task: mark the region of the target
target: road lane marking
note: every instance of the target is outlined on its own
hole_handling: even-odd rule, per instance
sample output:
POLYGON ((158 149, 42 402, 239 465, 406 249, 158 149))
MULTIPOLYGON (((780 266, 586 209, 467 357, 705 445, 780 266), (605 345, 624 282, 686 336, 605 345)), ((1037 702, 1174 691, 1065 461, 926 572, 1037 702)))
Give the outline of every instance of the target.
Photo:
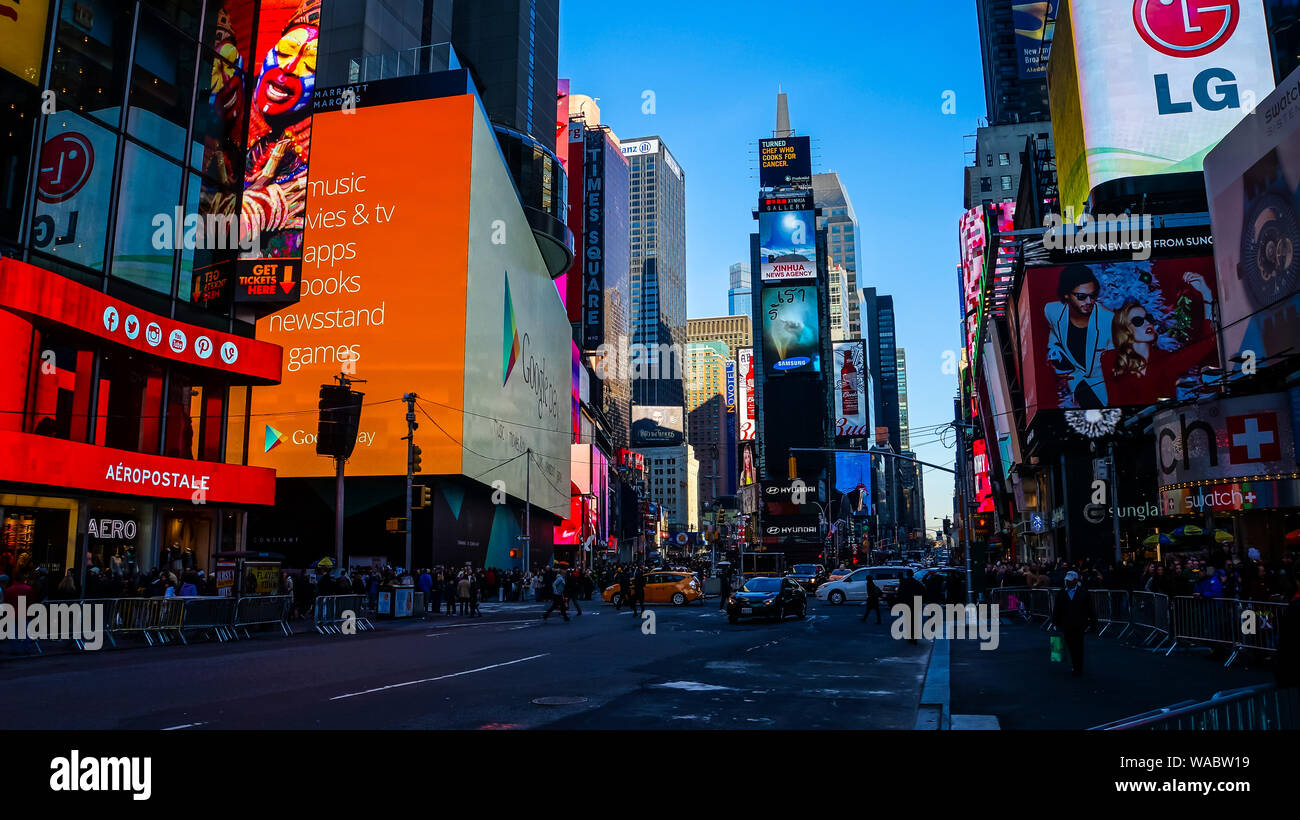
MULTIPOLYGON (((431 628, 440 629, 457 628, 486 626, 506 624, 527 623, 538 620, 534 618, 528 619, 505 620, 499 621, 490 621, 478 623, 451 624, 435 626, 431 628)), ((438 633, 428 633, 432 635, 438 633)))
POLYGON ((490 670, 533 660, 549 655, 551 653, 542 653, 535 655, 510 661, 435 677, 405 682, 332 697, 330 701, 334 701, 417 684, 437 681, 490 670))
POLYGON ((197 726, 206 725, 207 722, 197 722, 162 728, 160 731, 169 731, 189 728, 197 726))

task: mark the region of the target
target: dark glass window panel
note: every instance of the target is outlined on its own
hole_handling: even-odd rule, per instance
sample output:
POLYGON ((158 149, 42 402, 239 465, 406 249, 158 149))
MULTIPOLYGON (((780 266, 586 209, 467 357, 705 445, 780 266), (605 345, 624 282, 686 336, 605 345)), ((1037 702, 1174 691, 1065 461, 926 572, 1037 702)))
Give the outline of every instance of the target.
POLYGON ((148 355, 113 347, 102 356, 98 389, 97 442, 108 447, 150 454, 159 453, 164 375, 163 367, 148 355))
POLYGON ((97 4, 90 16, 79 12, 78 3, 65 2, 56 32, 56 43, 52 60, 51 88, 55 91, 57 108, 61 111, 70 110, 86 114, 117 128, 123 102, 132 27, 132 3, 120 2, 97 4))
POLYGON ((201 419, 201 402, 202 386, 192 375, 181 369, 173 367, 171 373, 171 379, 168 393, 166 427, 163 455, 175 458, 194 459, 196 446, 198 442, 201 419))
POLYGON ((186 244, 181 253, 180 288, 178 298, 214 309, 223 309, 228 306, 238 257, 239 225, 238 185, 218 186, 194 174, 190 174, 186 213, 197 215, 203 226, 201 237, 203 241, 193 248, 186 244))
POLYGON ((31 233, 31 245, 33 249, 96 271, 103 271, 107 228, 112 199, 111 191, 117 139, 115 133, 72 111, 60 111, 46 119, 46 140, 41 150, 34 184, 36 193, 31 233))
POLYGON ((178 37, 175 31, 147 13, 140 17, 130 99, 129 133, 143 142, 177 158, 185 155, 185 138, 193 96, 196 44, 191 40, 178 37))
POLYGON ((142 6, 151 9, 156 12, 159 17, 185 34, 188 40, 197 37, 200 27, 200 19, 202 14, 203 0, 142 0, 142 6))
POLYGON ((93 374, 94 350, 76 338, 53 332, 36 331, 29 369, 30 378, 27 394, 27 409, 24 428, 26 432, 82 442, 89 442, 90 404, 93 392, 93 374))
POLYGON ((22 223, 22 212, 27 186, 27 173, 30 161, 33 132, 39 113, 40 96, 36 87, 4 71, 0 71, 0 241, 17 242, 22 223))
POLYGON ((111 271, 112 275, 164 294, 171 294, 174 251, 185 242, 183 217, 180 226, 176 224, 176 208, 180 201, 181 170, 179 166, 129 141, 124 154, 121 185, 118 198, 118 218, 111 271))

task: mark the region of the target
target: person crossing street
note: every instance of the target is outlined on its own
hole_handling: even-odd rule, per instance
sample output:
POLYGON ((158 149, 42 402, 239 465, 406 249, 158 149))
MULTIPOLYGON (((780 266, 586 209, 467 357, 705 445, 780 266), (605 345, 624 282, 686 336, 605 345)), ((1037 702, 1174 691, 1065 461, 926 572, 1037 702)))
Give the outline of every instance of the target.
POLYGON ((565 604, 565 591, 566 581, 563 572, 556 572, 551 584, 552 598, 550 607, 546 611, 543 616, 543 620, 548 620, 551 612, 558 609, 565 622, 570 621, 565 604))

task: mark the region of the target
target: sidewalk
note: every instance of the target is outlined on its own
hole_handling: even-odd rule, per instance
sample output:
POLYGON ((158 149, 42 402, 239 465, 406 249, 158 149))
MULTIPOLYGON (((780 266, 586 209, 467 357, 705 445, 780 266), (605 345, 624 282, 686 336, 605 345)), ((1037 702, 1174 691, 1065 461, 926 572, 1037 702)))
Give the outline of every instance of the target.
POLYGON ((1086 636, 1084 677, 1074 679, 1069 662, 1053 663, 1049 660, 1049 633, 1042 630, 1036 620, 1032 625, 1004 620, 1000 629, 1000 645, 996 651, 980 651, 978 641, 951 640, 951 705, 953 714, 996 716, 1002 729, 1084 729, 1184 700, 1202 701, 1218 691, 1272 681, 1272 668, 1262 666, 1249 667, 1240 659, 1229 669, 1222 668, 1226 657, 1211 659, 1205 649, 1177 650, 1172 656, 1119 643, 1109 631, 1106 637, 1086 636))

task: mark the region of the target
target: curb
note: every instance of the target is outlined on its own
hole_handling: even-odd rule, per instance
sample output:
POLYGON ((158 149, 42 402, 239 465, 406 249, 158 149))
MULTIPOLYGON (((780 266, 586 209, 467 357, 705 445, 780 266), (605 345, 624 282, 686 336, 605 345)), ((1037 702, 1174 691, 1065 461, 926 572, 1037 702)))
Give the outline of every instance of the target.
POLYGON ((914 730, 947 730, 951 728, 950 683, 950 665, 951 645, 949 640, 945 638, 934 639, 917 712, 914 730))

